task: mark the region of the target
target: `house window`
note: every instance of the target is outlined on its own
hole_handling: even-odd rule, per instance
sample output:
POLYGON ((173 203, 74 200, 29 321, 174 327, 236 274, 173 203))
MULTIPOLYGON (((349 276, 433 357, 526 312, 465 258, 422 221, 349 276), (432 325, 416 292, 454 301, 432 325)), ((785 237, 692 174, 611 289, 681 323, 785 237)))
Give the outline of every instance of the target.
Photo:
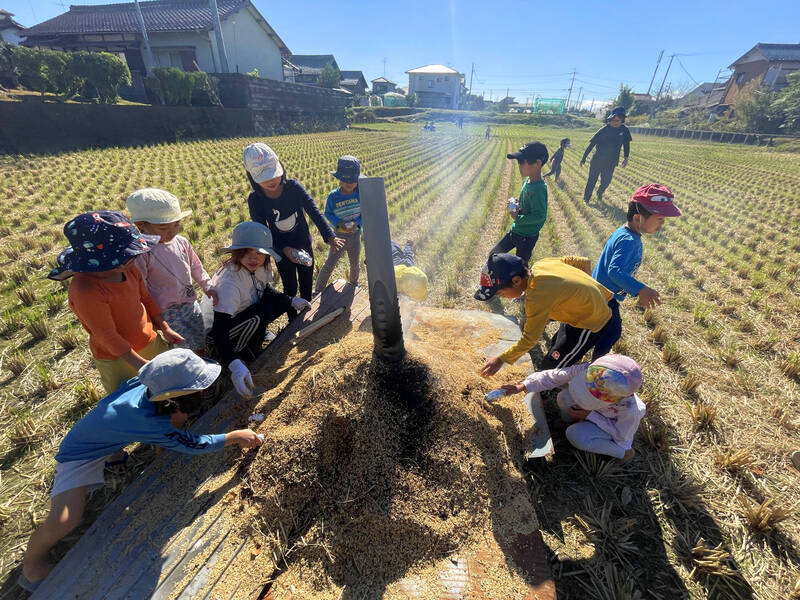
POLYGON ((736 80, 735 80, 737 85, 742 85, 745 73, 740 73, 736 76, 736 80))
POLYGON ((434 83, 433 79, 432 79, 428 81, 428 88, 432 88, 434 87, 434 83))

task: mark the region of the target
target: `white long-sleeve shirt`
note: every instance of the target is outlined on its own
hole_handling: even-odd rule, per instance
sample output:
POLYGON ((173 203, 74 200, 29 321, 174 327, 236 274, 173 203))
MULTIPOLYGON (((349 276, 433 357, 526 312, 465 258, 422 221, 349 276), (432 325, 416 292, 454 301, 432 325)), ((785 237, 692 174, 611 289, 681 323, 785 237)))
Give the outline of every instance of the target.
MULTIPOLYGON (((612 437, 614 441, 626 450, 631 448, 633 438, 646 411, 646 406, 638 396, 634 394, 615 403, 608 403, 600 409, 591 410, 586 418, 612 437)), ((582 363, 567 368, 547 370, 533 373, 524 380, 523 384, 528 392, 540 392, 556 388, 571 382, 574 378, 579 378, 578 382, 583 382, 590 363, 582 363)), ((577 403, 579 398, 572 397, 577 403)))

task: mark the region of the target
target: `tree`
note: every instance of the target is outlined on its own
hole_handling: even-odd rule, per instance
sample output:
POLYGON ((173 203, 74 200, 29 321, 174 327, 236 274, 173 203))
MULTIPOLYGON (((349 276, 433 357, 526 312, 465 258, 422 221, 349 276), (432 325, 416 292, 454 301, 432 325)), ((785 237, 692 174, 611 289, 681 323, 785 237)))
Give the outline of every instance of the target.
POLYGON ((621 107, 625 108, 627 112, 633 105, 634 101, 634 96, 631 87, 624 84, 620 84, 620 90, 618 96, 613 101, 610 107, 610 109, 621 107))
POLYGON ((781 91, 773 101, 771 109, 777 115, 779 115, 782 121, 780 128, 786 131, 800 131, 800 72, 788 74, 787 79, 789 85, 781 91))
POLYGON ((406 97, 406 105, 409 107, 414 107, 416 106, 418 102, 418 98, 416 94, 408 94, 406 97))
POLYGON ((321 71, 318 79, 318 83, 321 87, 330 88, 338 88, 340 84, 341 74, 338 68, 333 63, 329 62, 321 71))

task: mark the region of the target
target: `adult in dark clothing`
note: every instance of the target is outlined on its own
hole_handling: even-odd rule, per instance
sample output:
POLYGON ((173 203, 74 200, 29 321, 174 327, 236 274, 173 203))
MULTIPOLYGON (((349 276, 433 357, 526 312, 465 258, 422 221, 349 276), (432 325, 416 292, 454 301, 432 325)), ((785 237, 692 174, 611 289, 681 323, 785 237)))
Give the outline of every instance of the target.
POLYGON ((590 162, 590 169, 584 193, 584 201, 589 204, 598 176, 601 182, 597 192, 598 200, 602 200, 602 196, 612 180, 615 169, 619 162, 620 149, 623 148, 623 158, 622 167, 627 167, 630 150, 631 133, 624 124, 626 113, 625 108, 619 107, 611 111, 606 126, 597 131, 591 139, 579 164, 583 166, 591 150, 596 147, 595 152, 590 162))
MULTIPOLYGON (((267 225, 273 235, 273 247, 286 259, 276 263, 281 279, 284 293, 293 298, 297 293, 299 284, 300 297, 311 300, 313 283, 313 253, 311 235, 303 211, 309 215, 325 241, 336 251, 341 250, 345 242, 336 236, 314 201, 301 184, 293 179, 287 179, 284 169, 275 152, 268 146, 262 143, 255 143, 246 147, 243 153, 248 179, 253 190, 247 199, 251 220, 267 225), (311 265, 303 264, 301 252, 306 252, 311 258, 311 265)), ((288 314, 291 320, 298 314, 291 308, 288 314)))

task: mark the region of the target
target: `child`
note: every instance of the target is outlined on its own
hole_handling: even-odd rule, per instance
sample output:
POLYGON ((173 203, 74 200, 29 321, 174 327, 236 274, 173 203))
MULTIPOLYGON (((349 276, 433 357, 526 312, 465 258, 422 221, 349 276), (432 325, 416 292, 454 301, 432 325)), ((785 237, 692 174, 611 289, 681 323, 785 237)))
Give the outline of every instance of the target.
POLYGON ((151 251, 137 256, 135 263, 143 278, 151 295, 162 311, 162 315, 185 340, 180 346, 191 349, 201 356, 205 350, 205 336, 201 311, 192 281, 197 282, 203 291, 216 303, 217 295, 206 272, 188 239, 178 235, 181 220, 191 214, 191 210, 181 211, 178 198, 166 191, 154 188, 147 188, 133 192, 126 200, 127 209, 138 228, 145 233, 160 236, 160 241, 151 251))
POLYGON ((243 222, 234 228, 231 245, 222 251, 231 253, 230 257, 216 273, 212 279, 212 284, 218 293, 218 301, 215 307, 211 335, 222 362, 228 365, 235 389, 244 397, 252 396, 253 384, 251 375, 243 360, 252 362, 260 353, 267 325, 281 315, 291 310, 299 311, 311 306, 305 299, 280 293, 269 284, 274 278, 269 256, 277 262, 282 260, 272 247, 272 237, 268 228, 264 224, 253 222, 243 222))
POLYGON ((114 392, 122 382, 136 375, 137 371, 151 359, 168 348, 167 343, 181 343, 185 339, 173 330, 163 318, 160 309, 148 292, 133 259, 155 247, 159 240, 159 236, 143 234, 119 212, 100 210, 79 215, 65 225, 64 232, 71 245, 58 256, 59 266, 51 271, 48 277, 57 281, 72 277, 68 293, 69 305, 89 334, 89 345, 103 385, 108 394, 114 392), (154 329, 160 329, 164 337, 159 337, 154 329))
POLYGON ((616 167, 619 162, 620 149, 622 148, 624 153, 622 167, 627 167, 632 139, 629 129, 623 124, 627 115, 624 107, 618 107, 611 111, 605 126, 597 131, 590 140, 579 165, 583 166, 591 150, 596 146, 596 150, 590 162, 590 168, 584 193, 584 203, 589 204, 598 176, 601 180, 600 186, 596 192, 600 202, 605 191, 610 184, 616 167))
POLYGON ((646 411, 645 405, 635 393, 642 384, 641 368, 632 358, 617 354, 608 354, 591 363, 578 364, 570 367, 536 372, 531 374, 521 384, 501 386, 509 394, 521 392, 541 392, 568 384, 568 388, 558 393, 557 402, 564 422, 575 422, 566 429, 566 436, 572 445, 584 451, 616 457, 622 464, 633 458, 632 440, 646 411))
POLYGON ((522 337, 516 344, 500 355, 486 360, 480 374, 487 378, 499 370, 504 363, 513 364, 537 343, 549 319, 562 321, 562 325, 541 365, 542 369, 563 368, 577 363, 586 351, 603 339, 612 313, 607 305, 613 294, 589 276, 590 264, 588 258, 571 256, 538 260, 529 270, 520 257, 509 254, 495 254, 490 257, 481 276, 481 288, 474 294, 476 299, 486 301, 496 294, 505 298, 518 298, 526 291, 525 306, 526 319, 522 337))
MULTIPOLYGON (((313 252, 310 234, 303 210, 311 217, 323 238, 335 252, 343 249, 344 241, 336 236, 318 209, 314 201, 299 182, 293 179, 287 179, 284 169, 275 152, 268 146, 262 143, 254 143, 244 148, 243 157, 248 179, 253 190, 247 198, 251 220, 269 226, 276 249, 287 260, 278 262, 277 268, 281 278, 284 293, 292 297, 297 294, 299 282, 300 296, 307 300, 311 300, 313 279, 313 252), (302 251, 309 255, 308 264, 303 264, 303 257, 298 254, 302 251)), ((290 320, 296 317, 298 312, 290 308, 289 313, 290 320)))
POLYGON ((489 125, 487 125, 487 127, 485 131, 485 139, 488 140, 491 138, 491 126, 489 125))
POLYGON ((642 185, 635 191, 629 204, 626 225, 619 227, 607 241, 591 276, 614 293, 614 297, 608 302, 612 313, 609 335, 599 344, 595 346, 593 357, 597 358, 609 352, 621 335, 622 327, 619 304, 629 294, 633 297, 638 297, 638 303, 646 309, 661 304, 659 293, 640 282, 634 277, 641 263, 643 252, 641 234, 652 234, 660 230, 666 217, 677 217, 683 213, 673 202, 674 195, 669 188, 660 184, 642 185))
POLYGON ((70 430, 63 440, 55 458, 57 463, 51 497, 51 510, 46 520, 30 537, 24 559, 19 585, 32 592, 53 568, 46 560, 50 549, 81 522, 87 494, 103 485, 104 462, 108 456, 135 442, 148 443, 187 454, 203 454, 221 450, 228 446, 237 445, 244 449, 261 446, 263 438, 247 428, 223 434, 198 435, 182 430, 188 416, 198 410, 200 404, 199 391, 209 387, 217 378, 221 370, 219 363, 203 359, 186 349, 173 349, 159 355, 141 368, 137 376, 126 381, 119 390, 103 399, 70 430))
POLYGON ((415 266, 414 257, 413 244, 411 240, 407 240, 403 248, 395 241, 391 240, 393 262, 397 288, 398 292, 406 295, 418 302, 423 302, 427 297, 428 292, 427 287, 428 282, 426 274, 422 270, 415 266))
POLYGON ((565 138, 560 141, 560 148, 551 156, 550 165, 551 169, 544 177, 555 175, 555 179, 556 183, 560 183, 561 165, 564 156, 565 150, 571 146, 570 138, 565 138))
MULTIPOLYGON (((349 283, 357 285, 360 269, 359 262, 361 247, 361 230, 362 226, 358 184, 360 173, 360 161, 353 156, 345 155, 338 159, 337 168, 331 175, 339 180, 339 186, 328 194, 325 209, 325 215, 335 231, 337 237, 343 240, 350 261, 349 283)), ((333 270, 343 253, 331 247, 327 258, 320 270, 316 279, 315 292, 320 293, 326 286, 333 270)))
POLYGON ((491 254, 506 253, 515 247, 517 255, 528 265, 541 228, 546 220, 548 204, 547 187, 541 175, 542 166, 548 161, 548 151, 542 142, 531 142, 522 147, 518 152, 507 154, 508 159, 517 159, 519 171, 524 178, 519 197, 518 205, 511 228, 489 253, 491 254))

